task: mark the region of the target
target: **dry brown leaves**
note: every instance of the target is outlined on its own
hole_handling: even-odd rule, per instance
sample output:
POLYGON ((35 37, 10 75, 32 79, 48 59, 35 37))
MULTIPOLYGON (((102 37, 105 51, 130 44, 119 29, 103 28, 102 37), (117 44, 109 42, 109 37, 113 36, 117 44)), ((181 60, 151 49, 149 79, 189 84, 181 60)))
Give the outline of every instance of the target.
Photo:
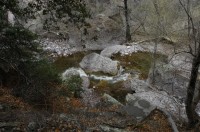
POLYGON ((0 102, 3 103, 7 104, 11 106, 15 106, 14 107, 19 109, 22 110, 30 110, 31 108, 32 107, 21 98, 13 96, 11 93, 11 89, 6 88, 4 87, 5 88, 0 87, 0 102))
MULTIPOLYGON (((136 126, 135 125, 134 131, 139 132, 173 132, 171 127, 165 114, 159 110, 154 110, 148 117, 136 126)), ((131 127, 127 129, 132 129, 131 127)))

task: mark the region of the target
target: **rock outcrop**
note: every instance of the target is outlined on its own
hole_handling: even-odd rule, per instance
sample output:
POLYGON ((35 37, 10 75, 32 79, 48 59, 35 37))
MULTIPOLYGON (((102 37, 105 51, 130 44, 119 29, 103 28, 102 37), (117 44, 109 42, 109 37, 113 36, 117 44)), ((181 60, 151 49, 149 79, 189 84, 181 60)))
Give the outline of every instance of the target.
POLYGON ((124 108, 124 109, 128 114, 134 116, 138 121, 139 119, 139 121, 143 119, 148 115, 149 115, 151 111, 155 109, 156 107, 149 102, 145 99, 143 99, 138 96, 134 96, 134 93, 133 95, 129 94, 126 97, 126 101, 127 103, 125 107, 124 108))

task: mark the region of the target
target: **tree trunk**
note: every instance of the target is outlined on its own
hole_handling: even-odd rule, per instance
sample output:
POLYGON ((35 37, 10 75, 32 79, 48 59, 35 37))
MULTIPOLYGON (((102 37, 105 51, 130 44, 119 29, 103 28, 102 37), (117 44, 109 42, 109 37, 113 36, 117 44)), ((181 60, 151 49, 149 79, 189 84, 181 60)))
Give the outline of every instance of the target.
POLYGON ((125 16, 126 26, 126 41, 128 42, 132 40, 130 32, 129 18, 128 9, 127 0, 124 0, 125 16))
POLYGON ((187 20, 188 22, 187 21, 188 27, 188 35, 189 39, 191 39, 191 35, 190 37, 191 31, 191 27, 190 18, 189 17, 191 16, 190 9, 190 0, 187 0, 187 10, 189 14, 187 15, 189 15, 187 19, 189 20, 187 20))
POLYGON ((160 12, 159 11, 158 4, 157 0, 154 0, 153 2, 154 6, 157 16, 157 27, 156 28, 157 32, 155 37, 156 37, 154 49, 153 60, 153 73, 152 80, 152 84, 155 85, 155 75, 156 61, 157 47, 159 40, 159 38, 162 32, 159 32, 163 30, 160 30, 161 26, 160 12))
POLYGON ((157 48, 158 42, 158 38, 157 40, 156 38, 154 47, 153 60, 153 65, 152 78, 152 85, 155 85, 156 82, 155 77, 156 61, 157 48))
POLYGON ((186 112, 188 119, 190 128, 191 127, 192 127, 196 124, 197 120, 197 119, 195 115, 195 105, 193 99, 194 101, 194 93, 196 85, 198 73, 198 71, 200 63, 200 51, 199 51, 197 56, 196 57, 195 56, 193 60, 191 73, 189 82, 187 91, 186 106, 186 112))

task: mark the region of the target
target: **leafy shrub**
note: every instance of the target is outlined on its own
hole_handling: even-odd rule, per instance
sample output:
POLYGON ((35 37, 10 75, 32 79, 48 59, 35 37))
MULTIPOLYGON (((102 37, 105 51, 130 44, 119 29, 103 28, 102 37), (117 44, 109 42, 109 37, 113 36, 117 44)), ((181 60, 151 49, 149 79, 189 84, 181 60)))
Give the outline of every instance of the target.
POLYGON ((80 93, 83 91, 82 86, 82 80, 80 76, 76 75, 72 76, 64 81, 64 83, 71 92, 74 93, 74 97, 80 97, 80 93))

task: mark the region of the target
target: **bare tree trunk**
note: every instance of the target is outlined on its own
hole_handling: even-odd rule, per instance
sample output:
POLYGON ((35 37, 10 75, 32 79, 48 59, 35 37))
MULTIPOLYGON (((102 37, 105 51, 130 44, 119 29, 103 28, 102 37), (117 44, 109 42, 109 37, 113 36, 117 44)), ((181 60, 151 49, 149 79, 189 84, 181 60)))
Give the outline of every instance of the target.
POLYGON ((198 71, 200 64, 200 51, 199 51, 197 56, 196 57, 195 56, 193 60, 191 73, 188 87, 187 91, 186 106, 186 112, 188 119, 190 128, 191 127, 193 127, 197 121, 197 118, 195 114, 195 105, 193 101, 194 99, 194 93, 196 85, 198 73, 198 71))
POLYGON ((162 34, 162 29, 160 29, 162 26, 161 21, 160 17, 161 18, 160 14, 157 0, 154 0, 153 2, 156 13, 158 18, 157 19, 157 24, 156 29, 158 33, 156 33, 156 38, 154 47, 153 62, 153 69, 152 73, 153 71, 152 75, 153 73, 152 78, 152 84, 155 85, 155 74, 156 64, 156 60, 157 48, 159 40, 160 34, 162 34))
POLYGON ((158 41, 158 37, 155 41, 154 49, 153 58, 153 65, 152 78, 152 85, 155 85, 156 81, 155 83, 155 75, 156 63, 156 59, 157 49, 158 41))
POLYGON ((125 16, 126 26, 126 41, 128 42, 132 40, 130 32, 129 18, 128 9, 127 0, 124 0, 125 16))
POLYGON ((187 90, 186 107, 186 112, 188 119, 188 124, 190 128, 194 128, 196 124, 200 120, 197 118, 199 118, 198 114, 195 111, 196 106, 198 103, 198 97, 196 98, 194 98, 194 94, 196 87, 197 79, 198 75, 198 71, 200 64, 200 43, 198 39, 198 37, 196 37, 196 34, 199 35, 199 29, 197 32, 194 25, 193 19, 191 15, 190 8, 191 4, 190 0, 187 0, 187 7, 183 4, 181 0, 179 0, 179 2, 183 8, 188 17, 188 36, 190 40, 194 41, 194 49, 189 43, 190 53, 190 54, 194 56, 192 63, 192 66, 190 78, 187 90), (191 35, 192 32, 192 37, 191 35), (197 44, 198 42, 198 46, 197 44))
POLYGON ((190 0, 187 0, 187 4, 188 18, 188 36, 190 40, 191 38, 190 33, 191 35, 191 29, 190 18, 189 17, 191 16, 190 11, 190 0))
MULTIPOLYGON (((200 84, 199 80, 197 80, 198 86, 197 92, 198 92, 196 96, 196 98, 195 96, 193 100, 194 104, 194 108, 196 108, 199 102, 200 98, 200 84)), ((195 117, 200 118, 197 112, 195 110, 195 117)))

